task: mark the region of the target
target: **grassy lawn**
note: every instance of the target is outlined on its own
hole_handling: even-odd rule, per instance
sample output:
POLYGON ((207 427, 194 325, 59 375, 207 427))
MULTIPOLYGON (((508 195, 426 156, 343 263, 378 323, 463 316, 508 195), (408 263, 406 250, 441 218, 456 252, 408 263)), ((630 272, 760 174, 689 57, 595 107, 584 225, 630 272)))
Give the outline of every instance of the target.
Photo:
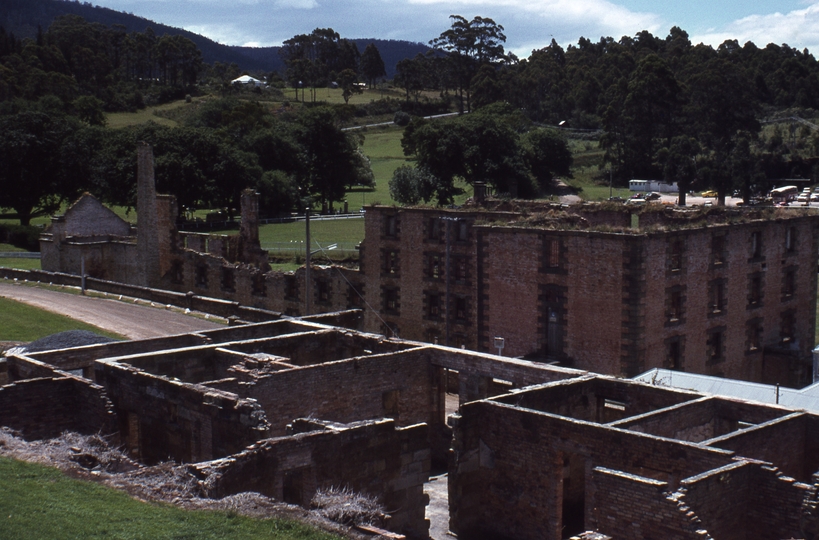
MULTIPOLYGON (((14 257, 6 258, 0 257, 0 267, 11 268, 15 268, 24 270, 41 269, 40 259, 18 258, 14 257)), ((25 252, 24 249, 5 243, 0 243, 0 252, 25 252)))
POLYGON ((58 470, 0 457, 0 516, 0 538, 61 539, 67 538, 136 540, 141 539, 249 539, 329 540, 338 537, 321 532, 300 523, 276 519, 261 520, 242 517, 230 512, 204 511, 188 511, 167 505, 144 503, 131 498, 126 494, 94 483, 75 480, 67 477, 58 470))
POLYGON ((7 268, 11 268, 23 270, 41 270, 41 264, 40 259, 18 258, 4 258, 0 257, 0 267, 7 268))
POLYGON ((184 99, 168 103, 154 107, 147 107, 134 113, 124 112, 106 114, 107 126, 114 129, 143 124, 152 121, 158 124, 173 127, 179 125, 175 121, 162 116, 158 116, 155 112, 166 111, 183 107, 194 107, 197 100, 195 100, 191 103, 186 103, 184 99))
POLYGON ((361 149, 370 159, 371 165, 376 181, 376 190, 371 192, 348 193, 348 201, 351 208, 359 208, 363 205, 375 203, 386 204, 391 204, 395 203, 390 197, 388 184, 395 170, 400 166, 408 163, 408 159, 404 155, 400 142, 403 135, 403 128, 396 126, 390 126, 368 129, 365 133, 365 139, 361 149))
POLYGON ((29 342, 56 333, 71 330, 87 330, 116 339, 125 339, 124 337, 81 322, 15 301, 0 297, 0 341, 18 341, 29 342))

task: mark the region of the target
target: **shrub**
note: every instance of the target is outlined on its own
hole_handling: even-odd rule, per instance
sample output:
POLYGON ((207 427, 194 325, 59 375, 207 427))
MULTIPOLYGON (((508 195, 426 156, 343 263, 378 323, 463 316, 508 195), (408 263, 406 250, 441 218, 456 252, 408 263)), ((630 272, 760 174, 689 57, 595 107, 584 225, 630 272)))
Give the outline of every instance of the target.
POLYGON ((0 224, 0 242, 7 243, 19 248, 34 252, 39 251, 39 241, 40 229, 33 226, 25 226, 0 224))
POLYGON ((394 116, 394 123, 399 126, 403 127, 408 125, 411 119, 411 115, 403 111, 397 111, 394 116))

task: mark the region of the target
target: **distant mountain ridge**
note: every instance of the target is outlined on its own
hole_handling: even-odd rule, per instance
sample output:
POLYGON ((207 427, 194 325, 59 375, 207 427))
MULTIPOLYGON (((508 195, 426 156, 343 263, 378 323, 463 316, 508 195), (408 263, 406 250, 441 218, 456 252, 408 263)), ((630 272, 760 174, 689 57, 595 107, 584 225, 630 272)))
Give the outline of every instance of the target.
MULTIPOLYGON (((57 16, 69 14, 78 15, 90 22, 100 23, 106 26, 121 25, 129 32, 144 32, 147 27, 152 27, 157 35, 182 35, 195 43, 202 53, 203 59, 208 65, 216 62, 235 63, 244 71, 259 72, 284 71, 284 65, 278 53, 280 47, 266 47, 258 48, 223 45, 198 34, 152 21, 138 16, 74 0, 0 0, 0 26, 18 37, 36 37, 38 26, 45 31, 57 16)), ((374 43, 379 50, 389 78, 394 77, 396 64, 401 60, 429 50, 427 45, 405 41, 357 38, 346 38, 355 42, 361 53, 369 43, 374 43)))

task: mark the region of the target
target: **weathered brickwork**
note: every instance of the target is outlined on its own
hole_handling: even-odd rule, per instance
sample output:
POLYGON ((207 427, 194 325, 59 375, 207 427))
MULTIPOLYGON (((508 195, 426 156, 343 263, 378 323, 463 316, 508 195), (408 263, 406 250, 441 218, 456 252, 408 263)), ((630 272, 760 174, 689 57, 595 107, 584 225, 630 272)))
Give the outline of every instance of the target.
MULTIPOLYGON (((481 351, 496 352, 495 337, 504 337, 503 355, 531 357, 592 371, 632 376, 656 366, 741 379, 799 385, 808 382, 810 353, 815 331, 817 216, 798 212, 767 215, 725 210, 713 215, 670 209, 639 214, 639 228, 627 228, 629 209, 600 211, 589 205, 560 210, 541 205, 542 220, 519 214, 466 209, 460 210, 368 208, 362 272, 366 277, 368 304, 381 307, 366 314, 365 329, 397 331, 404 338, 443 343, 481 351), (618 231, 606 232, 605 225, 618 231)), ((520 212, 535 211, 531 204, 520 212)))
POLYGON ((0 386, 0 411, 2 411, 2 425, 18 431, 29 440, 45 439, 57 437, 65 431, 73 431, 84 434, 111 434, 116 432, 115 418, 112 409, 111 402, 107 399, 103 388, 69 376, 56 376, 47 378, 31 378, 0 386))
POLYGON ((291 273, 271 272, 258 241, 258 197, 252 192, 243 193, 241 233, 234 236, 176 232, 174 198, 155 194, 151 148, 139 147, 139 223, 136 237, 89 196, 80 201, 42 237, 43 269, 79 273, 83 263, 89 276, 209 297, 294 316, 306 315, 308 295, 311 314, 362 308, 364 330, 485 352, 496 352, 496 337, 505 340, 502 354, 536 359, 597 372, 633 376, 655 366, 798 387, 809 382, 810 352, 815 334, 816 260, 819 253, 816 215, 798 210, 680 210, 652 205, 642 208, 595 205, 558 206, 535 202, 493 201, 461 209, 368 207, 359 270, 336 267, 312 267, 308 284, 304 269, 291 273))
POLYGON ((344 424, 299 420, 290 425, 289 436, 263 441, 228 459, 199 465, 200 470, 210 472, 217 471, 209 488, 212 496, 220 497, 245 491, 255 491, 294 504, 307 506, 318 489, 345 488, 374 497, 386 508, 392 509, 387 527, 417 539, 427 537, 429 525, 425 518, 424 508, 428 502, 422 488, 429 477, 430 456, 426 426, 420 425, 398 428, 392 420, 384 420, 344 424), (345 456, 342 461, 335 456, 345 456))
POLYGON ((809 483, 819 464, 816 452, 816 416, 779 407, 713 398, 703 398, 693 393, 666 394, 664 389, 607 379, 583 378, 553 383, 462 406, 454 425, 452 460, 450 466, 450 527, 461 538, 562 538, 589 529, 617 538, 734 539, 802 537, 803 507, 814 493, 809 483))
POLYGON ((319 487, 340 486, 378 496, 389 512, 388 528, 417 539, 427 536, 423 487, 433 464, 448 455, 450 527, 460 538, 561 539, 591 530, 610 538, 724 539, 806 537, 819 523, 816 490, 819 467, 819 416, 802 411, 644 384, 548 364, 378 336, 296 319, 282 319, 181 336, 11 356, 0 363, 7 384, 0 386, 0 424, 14 427, 30 438, 53 436, 65 429, 112 434, 133 456, 149 464, 170 457, 190 464, 213 497, 253 489, 282 500, 305 505, 319 487), (460 412, 446 419, 446 391, 459 392, 460 412), (70 375, 56 368, 81 370, 84 377, 70 375))

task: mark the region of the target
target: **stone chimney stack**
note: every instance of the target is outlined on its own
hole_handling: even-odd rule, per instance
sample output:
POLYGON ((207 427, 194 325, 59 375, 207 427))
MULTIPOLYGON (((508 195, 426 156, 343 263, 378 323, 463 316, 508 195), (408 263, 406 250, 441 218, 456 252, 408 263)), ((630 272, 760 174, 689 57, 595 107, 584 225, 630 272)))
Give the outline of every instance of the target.
POLYGON ((160 264, 159 243, 156 189, 154 171, 154 160, 151 146, 144 142, 140 142, 137 149, 138 164, 137 179, 138 184, 137 205, 137 248, 139 260, 135 262, 139 270, 139 285, 151 287, 157 286, 159 282, 160 264))
POLYGON ((269 270, 268 253, 261 248, 259 236, 259 195, 254 189, 245 189, 241 195, 241 223, 240 228, 238 260, 256 266, 260 269, 265 272, 269 270))
POLYGON ((483 203, 486 198, 486 184, 483 182, 475 182, 473 187, 474 191, 473 197, 475 202, 479 204, 483 203))

